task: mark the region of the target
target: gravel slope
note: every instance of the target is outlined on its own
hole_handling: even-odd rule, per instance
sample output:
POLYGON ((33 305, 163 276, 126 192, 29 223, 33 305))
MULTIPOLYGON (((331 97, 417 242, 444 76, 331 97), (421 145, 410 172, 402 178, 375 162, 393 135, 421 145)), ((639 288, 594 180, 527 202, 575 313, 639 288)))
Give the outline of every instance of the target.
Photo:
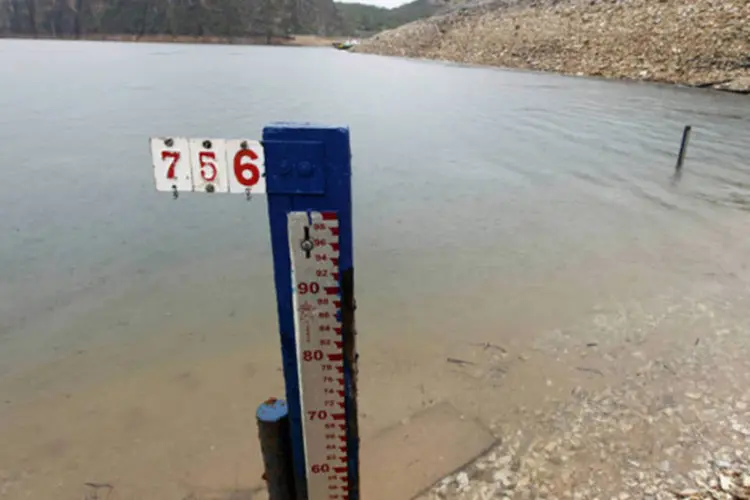
POLYGON ((743 0, 636 0, 594 1, 534 2, 508 1, 475 4, 378 34, 362 43, 355 51, 376 54, 445 60, 468 63, 558 72, 567 74, 676 83, 750 93, 750 2, 743 0))

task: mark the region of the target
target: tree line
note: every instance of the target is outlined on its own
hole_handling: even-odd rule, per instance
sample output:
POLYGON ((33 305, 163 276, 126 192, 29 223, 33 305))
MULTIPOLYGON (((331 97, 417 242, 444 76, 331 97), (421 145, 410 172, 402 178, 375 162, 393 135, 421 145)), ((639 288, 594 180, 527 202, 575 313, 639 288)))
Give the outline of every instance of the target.
POLYGON ((323 36, 344 35, 366 35, 397 26, 434 13, 438 8, 434 0, 419 0, 391 9, 360 4, 344 3, 334 4, 333 0, 0 0, 0 36, 15 36, 84 37, 90 35, 118 34, 139 36, 158 35, 212 37, 228 37, 281 36, 293 34, 311 34, 323 36))
POLYGON ((342 31, 342 19, 331 0, 0 0, 0 35, 65 36, 78 37, 97 34, 124 34, 140 36, 153 35, 240 37, 265 35, 304 34, 331 35, 342 31))

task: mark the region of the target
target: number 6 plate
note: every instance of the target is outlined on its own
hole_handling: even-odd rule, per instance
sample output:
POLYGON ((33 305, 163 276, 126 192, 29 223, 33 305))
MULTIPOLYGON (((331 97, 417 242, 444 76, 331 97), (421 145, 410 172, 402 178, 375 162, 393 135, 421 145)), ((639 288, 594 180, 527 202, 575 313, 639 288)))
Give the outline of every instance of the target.
POLYGON ((170 138, 150 138, 156 190, 161 191, 178 192, 193 191, 203 192, 244 193, 261 194, 266 192, 264 151, 261 143, 255 140, 241 139, 202 139, 170 138))

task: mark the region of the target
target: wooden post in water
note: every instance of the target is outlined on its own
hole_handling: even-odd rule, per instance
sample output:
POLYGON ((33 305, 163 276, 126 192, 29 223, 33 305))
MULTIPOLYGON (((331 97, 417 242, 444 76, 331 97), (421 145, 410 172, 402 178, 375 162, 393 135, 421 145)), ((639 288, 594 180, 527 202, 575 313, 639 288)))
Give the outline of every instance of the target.
POLYGON ((684 128, 680 149, 675 169, 676 173, 681 171, 686 154, 691 131, 691 125, 686 125, 684 128))
POLYGON ((292 459, 291 437, 289 427, 288 409, 285 401, 270 399, 258 407, 256 414, 261 451, 264 465, 264 475, 270 500, 295 500, 296 495, 294 484, 295 480, 292 459))

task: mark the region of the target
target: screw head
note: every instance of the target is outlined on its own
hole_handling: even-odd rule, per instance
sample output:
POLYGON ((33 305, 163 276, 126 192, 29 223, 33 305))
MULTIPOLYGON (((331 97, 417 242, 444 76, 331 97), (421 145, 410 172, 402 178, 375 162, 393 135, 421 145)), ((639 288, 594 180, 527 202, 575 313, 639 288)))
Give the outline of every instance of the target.
POLYGON ((174 142, 172 138, 167 138, 164 142, 167 147, 172 147, 174 144, 174 142))
POLYGON ((207 149, 211 149, 212 145, 212 144, 210 140, 207 140, 203 141, 203 147, 207 149))
POLYGON ((242 141, 240 144, 241 149, 245 150, 248 149, 248 142, 246 141, 242 141))
POLYGON ((215 190, 215 186, 212 184, 207 184, 205 190, 206 188, 206 192, 211 193, 213 193, 215 190))
POLYGON ((314 168, 312 164, 308 162, 304 161, 298 165, 298 172, 300 176, 305 177, 309 177, 313 174, 314 168))
POLYGON ((291 172, 292 168, 292 166, 290 162, 286 160, 282 160, 280 163, 279 167, 279 171, 281 175, 287 175, 291 172))
POLYGON ((313 250, 314 246, 313 242, 310 240, 303 240, 301 243, 301 247, 303 251, 308 252, 313 250))

